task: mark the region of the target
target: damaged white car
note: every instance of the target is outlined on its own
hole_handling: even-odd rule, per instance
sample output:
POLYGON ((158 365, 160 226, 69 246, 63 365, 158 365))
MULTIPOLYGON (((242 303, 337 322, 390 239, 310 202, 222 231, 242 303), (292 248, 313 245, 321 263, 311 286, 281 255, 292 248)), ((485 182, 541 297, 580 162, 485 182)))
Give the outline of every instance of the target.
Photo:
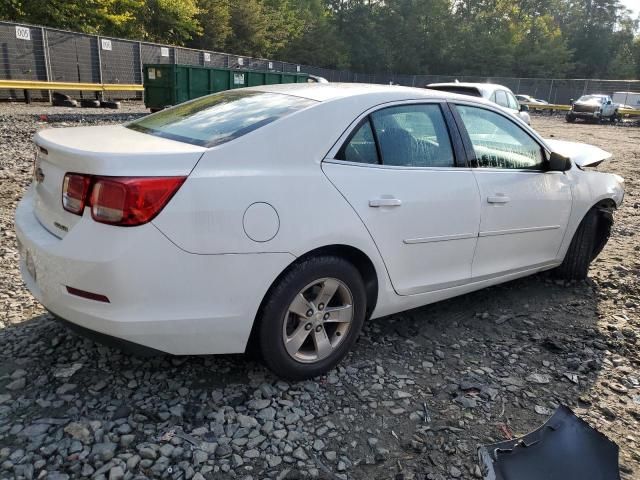
POLYGON ((178 355, 244 352, 249 342, 259 346, 266 364, 280 375, 298 380, 328 372, 352 347, 365 320, 392 314, 548 269, 567 279, 585 278, 590 263, 608 239, 614 211, 623 200, 623 181, 619 176, 583 169, 609 157, 596 147, 545 140, 519 119, 486 100, 430 90, 378 85, 292 84, 239 89, 203 97, 123 125, 40 130, 36 135, 37 155, 33 184, 17 207, 15 223, 20 246, 23 279, 33 294, 50 312, 87 332, 178 355))

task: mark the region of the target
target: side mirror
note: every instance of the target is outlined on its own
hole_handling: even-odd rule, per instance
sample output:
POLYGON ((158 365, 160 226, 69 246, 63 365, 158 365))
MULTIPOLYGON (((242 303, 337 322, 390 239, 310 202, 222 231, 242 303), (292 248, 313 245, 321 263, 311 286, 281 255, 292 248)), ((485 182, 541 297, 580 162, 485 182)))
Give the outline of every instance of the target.
POLYGON ((530 110, 529 106, 525 104, 520 104, 520 110, 521 112, 525 112, 530 110))
POLYGON ((558 171, 563 172, 571 169, 571 163, 570 159, 559 154, 555 152, 551 152, 548 162, 548 171, 558 171))

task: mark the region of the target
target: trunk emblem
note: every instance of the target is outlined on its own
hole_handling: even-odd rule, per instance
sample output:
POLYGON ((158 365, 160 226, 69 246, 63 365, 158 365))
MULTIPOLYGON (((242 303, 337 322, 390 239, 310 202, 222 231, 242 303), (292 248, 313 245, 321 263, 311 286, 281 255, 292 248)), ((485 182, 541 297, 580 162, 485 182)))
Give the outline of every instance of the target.
POLYGON ((54 226, 61 230, 65 232, 68 232, 68 227, 58 222, 54 222, 54 226))
POLYGON ((41 167, 37 167, 35 170, 34 176, 37 183, 41 183, 44 181, 45 177, 45 175, 41 167))

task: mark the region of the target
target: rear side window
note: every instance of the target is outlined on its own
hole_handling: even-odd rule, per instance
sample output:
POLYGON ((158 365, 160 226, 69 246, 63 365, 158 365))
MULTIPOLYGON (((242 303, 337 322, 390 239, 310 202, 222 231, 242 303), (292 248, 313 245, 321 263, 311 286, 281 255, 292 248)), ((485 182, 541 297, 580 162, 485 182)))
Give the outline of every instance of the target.
POLYGON ((365 121, 347 143, 343 146, 337 156, 338 159, 352 162, 374 164, 379 163, 378 158, 377 149, 370 122, 368 118, 365 121))
POLYGON ((207 147, 218 145, 235 139, 294 112, 315 104, 314 100, 276 93, 249 91, 225 91, 193 100, 142 118, 126 125, 127 128, 156 136, 207 147))
POLYGON ((506 92, 501 90, 497 90, 495 94, 495 103, 496 103, 501 106, 506 107, 508 108, 509 106, 507 98, 506 92))
POLYGON ((454 167, 454 157, 450 137, 440 106, 436 104, 427 105, 406 105, 381 109, 371 114, 342 147, 336 156, 337 159, 359 163, 380 164, 393 166, 422 167, 454 167))
POLYGON ((444 118, 439 105, 410 105, 386 108, 375 112, 370 116, 379 142, 383 165, 409 166, 414 167, 454 167, 454 157, 450 139, 444 118))

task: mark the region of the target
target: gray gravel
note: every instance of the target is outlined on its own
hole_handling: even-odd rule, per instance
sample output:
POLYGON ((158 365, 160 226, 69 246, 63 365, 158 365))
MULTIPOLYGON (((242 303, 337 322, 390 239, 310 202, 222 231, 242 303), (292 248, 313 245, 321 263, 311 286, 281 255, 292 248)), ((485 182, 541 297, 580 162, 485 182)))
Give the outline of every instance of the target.
POLYGON ((54 321, 28 293, 20 280, 12 216, 15 205, 30 180, 33 150, 29 139, 38 127, 120 122, 143 111, 139 105, 126 106, 121 112, 86 111, 0 104, 0 237, 0 478, 57 479, 88 477, 99 479, 165 478, 174 479, 421 479, 482 478, 475 454, 478 445, 525 433, 542 423, 558 404, 563 403, 620 444, 624 479, 640 476, 638 434, 640 417, 639 358, 637 339, 640 300, 639 277, 639 133, 634 129, 589 125, 567 126, 557 118, 534 117, 534 126, 548 135, 587 141, 613 150, 617 157, 604 168, 627 176, 627 201, 619 213, 613 239, 594 265, 588 282, 564 285, 540 275, 368 323, 355 349, 338 368, 314 381, 291 383, 278 380, 260 365, 243 356, 137 358, 78 337, 54 321), (50 122, 38 120, 44 111, 50 122))

